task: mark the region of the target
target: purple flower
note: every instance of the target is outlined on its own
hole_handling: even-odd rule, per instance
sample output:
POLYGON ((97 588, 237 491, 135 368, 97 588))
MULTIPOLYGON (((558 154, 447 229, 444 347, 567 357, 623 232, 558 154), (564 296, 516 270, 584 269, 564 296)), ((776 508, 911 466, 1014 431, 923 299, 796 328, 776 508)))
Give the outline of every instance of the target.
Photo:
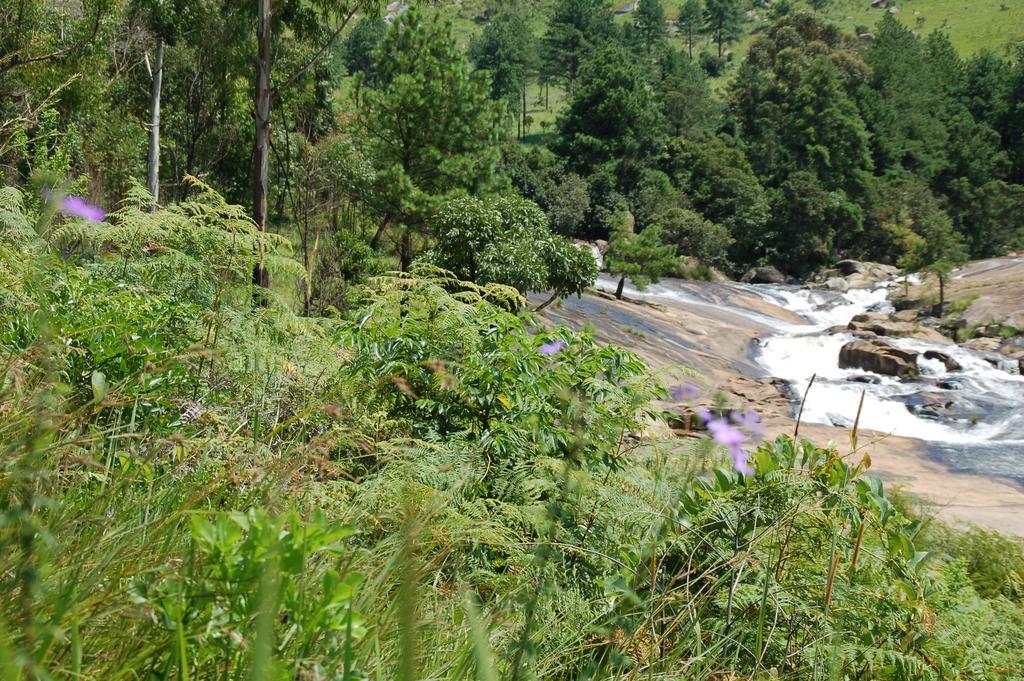
POLYGON ((105 218, 105 214, 103 210, 85 201, 82 197, 71 195, 66 197, 62 200, 60 210, 66 215, 79 218, 92 222, 102 222, 105 218))
POLYGON ((557 340, 541 345, 538 349, 540 353, 546 356, 551 357, 555 355, 567 346, 566 342, 561 340, 557 340))
POLYGON ((731 414, 732 420, 734 424, 743 429, 749 434, 756 437, 760 437, 764 435, 765 430, 758 414, 753 411, 748 411, 743 413, 735 412, 731 414))
POLYGON ((686 383, 669 388, 669 394, 672 399, 677 402, 688 401, 696 399, 700 394, 697 386, 692 383, 686 383))
MULTIPOLYGON (((733 459, 735 469, 746 476, 751 476, 755 473, 748 463, 748 454, 742 447, 746 439, 745 433, 735 426, 724 418, 705 418, 706 425, 716 443, 728 449, 733 459)), ((711 415, 705 411, 706 414, 711 415)))

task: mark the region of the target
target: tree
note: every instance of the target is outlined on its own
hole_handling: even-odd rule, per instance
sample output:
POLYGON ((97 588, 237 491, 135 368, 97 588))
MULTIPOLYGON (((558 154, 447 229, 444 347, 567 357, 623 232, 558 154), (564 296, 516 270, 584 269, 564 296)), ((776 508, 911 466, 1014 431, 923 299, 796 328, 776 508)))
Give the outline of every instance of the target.
POLYGON ((527 113, 526 90, 531 73, 535 70, 536 55, 535 40, 529 25, 524 17, 516 13, 502 13, 486 26, 481 34, 471 45, 470 54, 477 68, 488 71, 491 82, 491 94, 494 99, 505 102, 510 112, 516 115, 521 138, 526 132, 525 120, 527 113))
POLYGON ((701 214, 689 209, 674 206, 655 213, 653 218, 663 231, 665 242, 676 246, 678 254, 690 256, 707 265, 718 268, 725 268, 729 266, 728 251, 733 242, 727 228, 706 219, 701 214))
POLYGON ((706 0, 705 11, 705 28, 711 35, 718 48, 718 58, 722 60, 724 45, 732 42, 739 38, 742 32, 742 21, 743 15, 740 0, 706 0))
MULTIPOLYGON (((293 85, 325 56, 358 11, 377 11, 382 0, 257 0, 257 44, 253 116, 255 132, 253 150, 253 219, 263 232, 268 232, 268 209, 271 111, 273 102, 280 99, 282 92, 293 85), (280 41, 283 34, 310 40, 318 46, 310 57, 292 69, 289 75, 277 82, 272 77, 275 58, 275 42, 280 41)), ((253 283, 263 287, 269 287, 269 276, 262 260, 253 271, 253 283)))
POLYGON ((512 286, 524 294, 531 291, 552 290, 554 294, 548 304, 558 297, 581 292, 592 285, 597 273, 596 262, 590 252, 577 248, 567 240, 551 233, 544 212, 533 202, 518 196, 506 196, 493 199, 458 197, 446 201, 430 223, 437 243, 427 257, 433 263, 452 272, 462 280, 480 284, 497 283, 512 286))
POLYGON ((380 217, 380 224, 371 244, 376 248, 389 225, 396 224, 403 228, 399 255, 404 269, 412 260, 412 232, 421 231, 447 195, 455 191, 481 192, 491 187, 498 155, 496 143, 499 113, 489 96, 491 86, 484 72, 472 74, 466 57, 453 37, 450 25, 437 18, 426 20, 414 6, 395 21, 378 51, 389 58, 378 60, 379 83, 362 94, 356 108, 367 154, 378 172, 361 197, 380 217))
POLYGON ((546 71, 562 80, 568 91, 573 92, 582 64, 589 54, 608 41, 615 32, 612 14, 604 0, 557 0, 543 40, 546 71))
POLYGON ((559 151, 581 175, 587 176, 596 166, 606 163, 619 164, 649 160, 660 142, 661 119, 651 87, 641 66, 619 45, 609 45, 587 59, 580 70, 579 81, 566 112, 559 120, 560 141, 559 151))
POLYGON ((639 289, 656 282, 662 276, 672 271, 677 264, 675 256, 675 246, 662 243, 660 225, 650 225, 638 234, 629 232, 623 224, 612 230, 605 258, 605 266, 611 274, 620 277, 615 294, 617 299, 621 299, 627 276, 639 289))
POLYGON ((704 21, 704 10, 701 0, 687 0, 680 8, 677 21, 677 25, 681 31, 685 33, 687 40, 688 57, 692 60, 693 56, 693 50, 694 34, 699 32, 703 29, 704 21))
POLYGON ((938 313, 940 317, 944 314, 945 300, 945 289, 949 275, 953 270, 967 261, 968 255, 962 239, 955 229, 948 215, 942 211, 936 211, 923 221, 919 229, 920 239, 914 241, 909 250, 899 264, 907 271, 917 271, 934 273, 938 281, 940 289, 938 313))
POLYGON ((667 39, 667 30, 665 13, 661 0, 639 0, 636 9, 635 27, 644 49, 648 55, 656 48, 663 45, 667 39))
POLYGON ((876 166, 897 172, 910 173, 929 181, 944 169, 948 135, 945 122, 951 101, 944 91, 944 79, 937 74, 923 47, 910 30, 892 15, 886 14, 877 29, 877 39, 864 58, 872 68, 872 87, 863 89, 860 102, 864 120, 868 122, 876 166))
POLYGON ((655 84, 655 93, 671 134, 678 136, 697 137, 705 133, 710 133, 718 129, 722 120, 722 107, 713 94, 709 85, 707 72, 699 65, 679 52, 669 49, 662 61, 662 78, 655 84))
POLYGON ((734 242, 731 248, 731 259, 740 267, 749 267, 762 261, 774 246, 775 237, 768 227, 771 210, 768 194, 746 160, 742 151, 717 138, 703 140, 677 139, 669 144, 665 168, 674 184, 685 191, 693 209, 711 222, 725 227, 734 242))
POLYGON ((345 66, 349 74, 363 73, 362 82, 371 85, 375 83, 377 78, 375 52, 387 33, 387 25, 383 18, 377 15, 369 15, 360 20, 346 39, 344 45, 343 56, 345 66))

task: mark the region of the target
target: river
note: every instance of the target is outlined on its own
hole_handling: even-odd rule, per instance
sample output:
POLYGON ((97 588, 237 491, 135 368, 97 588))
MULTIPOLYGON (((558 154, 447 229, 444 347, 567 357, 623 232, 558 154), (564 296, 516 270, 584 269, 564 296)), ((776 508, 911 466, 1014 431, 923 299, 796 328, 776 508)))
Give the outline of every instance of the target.
MULTIPOLYGON (((781 285, 751 285, 728 282, 707 283, 667 279, 640 291, 627 285, 626 295, 676 307, 702 311, 720 318, 732 316, 757 330, 749 347, 749 360, 738 365, 743 373, 775 377, 789 383, 791 395, 804 395, 812 376, 816 377, 803 411, 804 422, 845 427, 853 425, 862 391, 865 396, 859 424, 861 428, 926 442, 929 455, 955 471, 1007 477, 1024 483, 1024 381, 1015 361, 995 361, 994 357, 953 345, 935 345, 911 339, 885 338, 889 344, 918 352, 919 379, 911 380, 871 374, 859 369, 840 369, 838 360, 841 347, 855 338, 850 333, 830 333, 830 329, 848 323, 853 316, 866 312, 889 312, 892 308, 887 299, 890 288, 903 282, 884 282, 871 289, 853 290, 843 293, 781 285), (941 360, 924 359, 923 354, 930 349, 951 357, 962 368, 950 371, 941 360), (750 304, 759 298, 765 305, 750 304)), ((597 288, 613 292, 616 281, 603 275, 597 288)), ((794 398, 793 415, 800 405, 794 398)))

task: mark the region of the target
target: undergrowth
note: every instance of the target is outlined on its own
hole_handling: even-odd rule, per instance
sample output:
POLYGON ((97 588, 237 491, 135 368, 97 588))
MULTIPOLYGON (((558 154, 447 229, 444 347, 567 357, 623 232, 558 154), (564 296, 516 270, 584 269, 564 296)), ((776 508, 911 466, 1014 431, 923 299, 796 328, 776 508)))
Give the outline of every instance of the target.
POLYGON ((347 320, 300 319, 275 299, 255 299, 248 272, 259 258, 299 277, 285 244, 260 234, 240 210, 197 182, 193 200, 150 214, 139 189, 107 223, 54 222, 26 212, 15 190, 0 191, 0 587, 0 676, 5 679, 704 679, 1010 679, 1024 676, 1021 545, 996 534, 926 525, 866 473, 869 458, 782 437, 751 452, 752 476, 736 473, 708 441, 657 439, 655 402, 669 397, 636 355, 564 328, 549 328, 527 314, 516 291, 498 286, 476 287, 429 268, 377 278, 360 293, 361 307, 347 320))

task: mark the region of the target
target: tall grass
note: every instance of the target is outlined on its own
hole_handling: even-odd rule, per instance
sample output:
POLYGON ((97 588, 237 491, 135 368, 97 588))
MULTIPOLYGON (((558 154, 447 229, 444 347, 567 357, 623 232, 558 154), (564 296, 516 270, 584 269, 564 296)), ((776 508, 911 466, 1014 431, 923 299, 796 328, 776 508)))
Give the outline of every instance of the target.
MULTIPOLYGON (((192 257, 188 290, 169 278, 158 248, 126 256, 99 248, 78 265, 67 264, 45 243, 7 236, 0 254, 0 335, 4 370, 0 401, 0 674, 5 679, 495 679, 1014 678, 1024 674, 1019 643, 1024 627, 1013 541, 926 530, 873 479, 864 477, 867 460, 785 437, 755 448, 750 478, 715 464, 725 459, 706 440, 655 438, 653 399, 667 396, 636 357, 564 329, 546 329, 513 312, 515 292, 464 285, 436 272, 382 278, 363 293, 367 304, 351 321, 303 320, 275 306, 253 306, 247 279, 202 258, 197 243, 177 244, 192 257), (977 561, 991 550, 1005 557, 1008 569, 995 573, 977 561), (566 345, 555 357, 537 350, 554 337, 566 345), (943 541, 952 550, 925 552, 943 541)), ((204 238, 218 239, 217 220, 239 217, 221 209, 205 213, 204 238)), ((236 248, 237 272, 246 272, 248 251, 236 248)))

